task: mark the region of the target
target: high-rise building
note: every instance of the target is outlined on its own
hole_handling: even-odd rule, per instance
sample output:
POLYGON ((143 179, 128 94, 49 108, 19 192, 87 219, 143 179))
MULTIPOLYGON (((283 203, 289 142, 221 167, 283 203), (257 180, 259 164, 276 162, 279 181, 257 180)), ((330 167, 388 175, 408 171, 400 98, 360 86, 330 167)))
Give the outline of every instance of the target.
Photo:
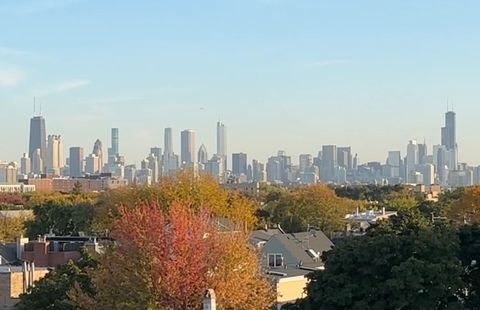
POLYGON ((225 168, 226 170, 227 168, 227 131, 226 127, 222 122, 218 121, 217 124, 217 155, 223 157, 225 168))
POLYGON ((259 161, 254 159, 253 161, 252 159, 252 177, 254 182, 264 182, 265 180, 265 168, 264 164, 260 163, 259 161))
POLYGON ((449 170, 457 170, 458 158, 458 148, 456 140, 456 114, 452 111, 448 111, 445 115, 445 127, 441 127, 441 143, 446 149, 449 152, 446 154, 448 158, 447 163, 449 170))
POLYGON ((83 173, 84 151, 82 147, 71 147, 70 150, 69 154, 70 154, 69 158, 70 172, 70 177, 83 177, 83 173))
POLYGON ((247 154, 243 153, 233 153, 232 156, 232 171, 234 176, 248 175, 247 174, 247 154))
MULTIPOLYGON (((39 155, 42 162, 42 166, 37 173, 42 173, 44 169, 43 164, 45 164, 46 146, 46 129, 45 120, 43 116, 34 116, 30 121, 30 130, 29 153, 29 157, 33 160, 35 154, 37 149, 39 149, 40 153, 39 155)), ((33 161, 32 164, 33 167, 33 161)))
POLYGON ((205 171, 211 175, 217 182, 222 183, 224 182, 225 169, 224 168, 223 157, 219 156, 216 153, 205 165, 205 171))
POLYGON ((173 148, 173 139, 172 128, 165 128, 164 133, 164 154, 166 155, 170 155, 174 153, 173 148))
POLYGON ((94 148, 93 149, 92 154, 96 156, 97 158, 99 169, 100 173, 103 169, 103 147, 102 142, 98 139, 97 139, 94 144, 94 148))
POLYGON ((90 155, 86 157, 85 162, 85 172, 88 174, 92 175, 99 174, 101 169, 100 165, 100 161, 98 156, 94 154, 90 154, 90 155))
POLYGON ((21 159, 20 164, 21 170, 21 174, 26 175, 30 174, 31 172, 31 166, 32 162, 28 154, 29 153, 24 153, 21 159))
POLYGON ((336 182, 337 178, 336 174, 338 165, 337 158, 337 147, 334 145, 323 145, 322 148, 322 165, 321 169, 320 174, 322 181, 329 182, 336 182))
POLYGON ((205 165, 208 161, 208 154, 206 148, 204 144, 202 144, 199 149, 198 152, 198 162, 201 164, 205 165))
MULTIPOLYGON (((410 140, 408 145, 407 146, 406 168, 406 175, 410 177, 411 176, 413 176, 412 172, 416 172, 417 165, 419 165, 419 158, 418 145, 416 140, 410 140)), ((408 182, 414 183, 414 180, 410 178, 408 182)))
POLYGON ((188 129, 181 132, 181 158, 182 164, 187 164, 194 163, 195 161, 195 132, 192 130, 188 129))
POLYGON ((18 167, 17 163, 13 162, 7 163, 9 162, 0 162, 0 184, 17 184, 18 167))
POLYGON ((313 164, 313 158, 311 154, 302 154, 300 155, 299 156, 299 168, 300 172, 305 172, 311 168, 313 164))
POLYGON ((43 173, 43 162, 41 154, 41 150, 37 148, 33 154, 32 161, 32 171, 33 173, 38 175, 43 173))
POLYGON ((396 178, 400 177, 400 169, 402 162, 401 156, 401 152, 399 151, 389 151, 387 161, 386 163, 388 172, 386 176, 392 178, 396 178))
POLYGON ((426 163, 426 158, 428 150, 427 147, 426 143, 425 142, 422 144, 418 144, 418 148, 419 164, 423 164, 422 165, 426 163))
POLYGON ((46 165, 46 173, 55 175, 56 176, 60 175, 60 170, 63 165, 63 146, 62 139, 60 135, 49 135, 47 143, 47 153, 45 157, 46 165))
POLYGON ((117 161, 117 159, 120 153, 119 146, 119 129, 117 128, 112 128, 111 131, 111 146, 108 150, 108 164, 110 165, 114 165, 117 161))
POLYGON ((351 147, 338 147, 337 150, 337 162, 339 167, 343 167, 344 168, 348 171, 352 170, 353 166, 353 159, 352 154, 351 147))
MULTIPOLYGON (((144 161, 147 165, 146 169, 147 168, 150 169, 152 178, 151 181, 153 183, 157 183, 159 179, 159 160, 155 153, 151 153, 144 161)), ((153 151, 155 151, 155 148, 152 148, 153 151)), ((161 153, 161 148, 160 151, 161 153)), ((157 152, 158 154, 158 149, 157 152)))

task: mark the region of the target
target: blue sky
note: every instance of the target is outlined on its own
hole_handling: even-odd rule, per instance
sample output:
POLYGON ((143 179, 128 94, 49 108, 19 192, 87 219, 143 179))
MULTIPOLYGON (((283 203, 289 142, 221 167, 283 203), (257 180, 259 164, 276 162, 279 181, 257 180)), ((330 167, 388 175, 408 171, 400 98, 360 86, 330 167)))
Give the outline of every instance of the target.
POLYGON ((65 146, 84 146, 89 153, 97 137, 108 144, 110 127, 120 127, 121 150, 130 162, 138 162, 148 154, 149 147, 163 144, 163 128, 171 126, 177 132, 174 147, 179 150, 180 129, 191 128, 197 131, 197 148, 203 141, 211 155, 215 150, 215 123, 220 118, 228 127, 228 152, 243 151, 263 161, 281 148, 296 157, 300 153, 316 154, 323 144, 351 145, 362 161, 373 160, 384 161, 388 150, 405 150, 408 139, 425 139, 429 145, 438 144, 448 97, 453 103, 457 114, 460 160, 480 165, 477 134, 480 130, 479 114, 480 34, 480 1, 407 1, 233 0, 172 1, 20 0, 0 0, 0 159, 17 160, 28 147, 28 123, 33 111, 33 95, 42 103, 48 133, 63 134, 65 146))

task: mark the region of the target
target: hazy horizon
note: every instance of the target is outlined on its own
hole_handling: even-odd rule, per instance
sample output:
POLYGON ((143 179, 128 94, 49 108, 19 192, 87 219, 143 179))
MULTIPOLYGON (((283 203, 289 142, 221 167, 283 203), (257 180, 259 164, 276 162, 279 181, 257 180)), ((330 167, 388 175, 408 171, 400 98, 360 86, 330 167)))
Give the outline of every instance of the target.
POLYGON ((33 113, 33 97, 40 103, 47 123, 47 134, 62 134, 66 153, 70 146, 82 146, 89 154, 96 139, 102 139, 105 153, 110 141, 110 127, 120 128, 120 150, 129 163, 138 163, 148 155, 150 147, 163 145, 163 128, 174 128, 174 150, 179 153, 180 131, 189 127, 196 131, 196 150, 204 142, 210 157, 216 151, 215 128, 218 119, 225 123, 228 133, 228 153, 243 152, 263 162, 279 150, 285 150, 297 163, 300 152, 316 155, 323 145, 351 146, 362 162, 371 161, 384 162, 389 150, 400 150, 404 157, 409 139, 426 140, 430 153, 434 144, 440 144, 440 129, 443 125, 448 100, 457 114, 457 137, 460 161, 478 166, 480 149, 475 135, 480 129, 477 115, 480 111, 478 82, 480 42, 477 37, 480 26, 477 16, 480 4, 472 1, 388 1, 336 2, 295 0, 191 1, 140 1, 114 4, 89 0, 50 0, 12 1, 0 0, 0 102, 2 109, 0 116, 0 160, 18 160, 28 149, 29 120, 33 113))

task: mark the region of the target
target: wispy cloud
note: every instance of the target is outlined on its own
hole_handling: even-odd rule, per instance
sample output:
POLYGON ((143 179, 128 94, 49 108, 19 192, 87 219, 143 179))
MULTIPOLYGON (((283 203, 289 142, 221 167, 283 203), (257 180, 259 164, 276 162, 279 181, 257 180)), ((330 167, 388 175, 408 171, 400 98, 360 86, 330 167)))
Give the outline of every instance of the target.
POLYGON ((324 67, 331 66, 348 64, 349 62, 348 60, 344 59, 328 59, 330 60, 325 60, 314 62, 309 65, 312 67, 324 67))
POLYGON ((90 84, 91 82, 90 80, 84 79, 78 79, 74 80, 63 82, 57 85, 53 90, 54 93, 60 93, 83 87, 90 84))
POLYGON ((17 49, 0 46, 0 54, 4 55, 21 56, 26 55, 30 55, 30 53, 26 51, 17 49))
POLYGON ((0 70, 0 87, 12 87, 17 85, 24 79, 24 75, 22 72, 14 70, 0 70))
POLYGON ((64 81, 57 84, 49 88, 48 88, 41 90, 36 90, 32 92, 32 95, 40 97, 63 93, 84 87, 92 83, 91 82, 91 81, 87 79, 71 79, 73 80, 64 81))

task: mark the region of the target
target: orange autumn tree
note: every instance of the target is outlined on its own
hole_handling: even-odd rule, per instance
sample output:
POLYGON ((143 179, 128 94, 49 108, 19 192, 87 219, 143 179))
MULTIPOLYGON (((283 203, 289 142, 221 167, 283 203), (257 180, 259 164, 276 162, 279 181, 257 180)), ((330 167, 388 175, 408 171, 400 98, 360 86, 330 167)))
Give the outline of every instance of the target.
POLYGON ((189 170, 178 171, 175 175, 161 178, 158 184, 149 187, 145 186, 136 186, 120 188, 103 193, 99 198, 95 208, 95 212, 94 229, 100 233, 112 229, 114 219, 120 215, 118 211, 121 206, 133 208, 142 203, 153 204, 157 205, 161 210, 167 210, 175 202, 179 202, 192 208, 197 210, 201 207, 205 207, 209 209, 214 216, 224 218, 236 222, 241 223, 243 227, 252 228, 256 225, 256 218, 254 214, 257 207, 256 203, 252 200, 248 199, 237 193, 223 189, 210 175, 198 175, 189 170))
POLYGON ((80 301, 79 308, 120 309, 201 309, 203 292, 209 288, 215 289, 217 296, 218 309, 268 309, 274 297, 271 287, 261 276, 255 253, 248 247, 244 232, 219 232, 209 211, 202 208, 197 210, 179 203, 175 203, 167 210, 162 210, 157 204, 143 204, 133 208, 119 208, 120 216, 114 223, 113 235, 118 245, 101 258, 99 270, 92 275, 97 292, 93 298, 73 298, 80 301))

